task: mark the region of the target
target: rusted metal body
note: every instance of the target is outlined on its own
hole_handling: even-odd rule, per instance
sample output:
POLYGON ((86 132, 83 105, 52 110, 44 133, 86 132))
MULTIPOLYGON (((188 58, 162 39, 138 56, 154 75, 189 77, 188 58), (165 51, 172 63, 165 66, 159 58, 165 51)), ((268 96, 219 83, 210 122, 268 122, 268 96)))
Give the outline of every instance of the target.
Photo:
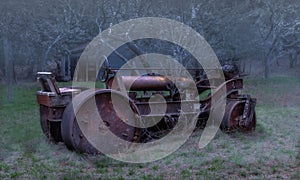
POLYGON ((55 142, 64 142, 68 148, 80 152, 94 154, 99 152, 89 143, 87 139, 94 134, 103 133, 103 138, 105 138, 107 129, 118 137, 129 142, 137 142, 142 143, 155 140, 160 138, 171 131, 176 124, 179 116, 183 114, 187 117, 193 117, 198 116, 199 124, 205 124, 212 107, 211 100, 225 98, 219 89, 226 87, 226 110, 221 125, 221 129, 225 131, 231 131, 235 130, 246 131, 251 131, 255 130, 256 122, 255 108, 256 100, 248 95, 242 95, 238 93, 243 89, 243 78, 230 74, 225 77, 226 81, 218 87, 210 86, 208 79, 199 79, 195 78, 195 81, 181 77, 171 77, 155 74, 140 76, 115 76, 115 71, 110 70, 104 73, 107 77, 102 78, 106 85, 106 89, 91 89, 70 87, 64 88, 58 88, 54 79, 50 73, 42 72, 37 74, 39 82, 42 90, 37 92, 37 100, 40 105, 40 122, 44 133, 49 140, 55 142), (148 121, 156 117, 160 117, 156 123, 147 127, 136 126, 148 121), (215 90, 213 94, 209 94, 201 99, 195 98, 203 93, 213 89, 215 90), (194 84, 198 91, 196 94, 189 94, 189 88, 194 84), (117 99, 118 103, 117 108, 112 102, 112 94, 117 99), (85 119, 83 125, 76 119, 80 117, 81 119, 85 119), (83 133, 79 125, 84 126, 87 132, 83 133), (186 91, 179 93, 178 89, 186 91), (179 82, 175 87, 174 81, 179 82), (108 78, 109 72, 112 75, 108 78), (91 104, 96 104, 95 108, 91 104), (184 108, 184 112, 180 111, 184 108))

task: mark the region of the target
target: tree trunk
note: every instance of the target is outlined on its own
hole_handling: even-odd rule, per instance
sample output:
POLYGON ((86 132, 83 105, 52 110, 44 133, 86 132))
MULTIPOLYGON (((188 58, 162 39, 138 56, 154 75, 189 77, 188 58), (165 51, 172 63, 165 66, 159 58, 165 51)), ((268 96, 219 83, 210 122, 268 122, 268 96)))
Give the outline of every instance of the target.
POLYGON ((264 63, 264 76, 266 79, 270 77, 270 62, 269 57, 266 57, 264 63))
POLYGON ((290 54, 289 64, 289 68, 292 68, 290 69, 294 68, 296 60, 296 55, 293 53, 290 54))
POLYGON ((13 67, 12 52, 12 48, 8 39, 8 37, 9 36, 5 35, 2 37, 3 41, 3 49, 5 65, 5 70, 6 68, 5 75, 7 87, 7 99, 10 103, 13 99, 13 90, 12 85, 13 87, 14 73, 13 67))

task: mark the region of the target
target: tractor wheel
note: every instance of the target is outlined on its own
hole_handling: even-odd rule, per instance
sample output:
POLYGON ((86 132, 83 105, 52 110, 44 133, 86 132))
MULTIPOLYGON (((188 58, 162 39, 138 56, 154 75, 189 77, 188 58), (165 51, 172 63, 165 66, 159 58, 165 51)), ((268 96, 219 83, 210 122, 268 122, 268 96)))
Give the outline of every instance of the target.
MULTIPOLYGON (((249 122, 246 126, 241 124, 240 122, 241 122, 244 110, 245 105, 245 101, 237 100, 229 100, 229 101, 226 106, 225 113, 221 125, 221 129, 225 131, 236 131, 234 130, 243 131, 254 131, 256 126, 256 116, 255 109, 250 109, 250 112, 253 111, 253 113, 249 113, 249 116, 245 118, 250 121, 249 122)), ((252 103, 254 102, 249 102, 252 103)))
POLYGON ((51 142, 55 143, 62 142, 61 131, 60 121, 54 122, 50 122, 48 119, 49 113, 49 109, 47 106, 41 105, 40 106, 40 122, 42 130, 47 139, 51 142))
MULTIPOLYGON (((138 112, 133 103, 119 92, 111 90, 98 90, 92 89, 83 92, 73 98, 72 102, 67 107, 63 115, 62 124, 62 136, 65 143, 68 148, 82 153, 94 154, 98 153, 99 146, 110 147, 119 147, 123 145, 120 143, 109 139, 113 136, 128 142, 137 142, 139 138, 139 129, 134 126, 131 126, 132 122, 128 124, 123 121, 133 121, 133 124, 137 122, 138 112), (117 99, 117 103, 112 104, 112 95, 117 99), (115 108, 118 108, 118 113, 116 113, 115 108), (129 102, 130 106, 127 106, 129 102)), ((113 150, 109 152, 113 152, 113 150)))

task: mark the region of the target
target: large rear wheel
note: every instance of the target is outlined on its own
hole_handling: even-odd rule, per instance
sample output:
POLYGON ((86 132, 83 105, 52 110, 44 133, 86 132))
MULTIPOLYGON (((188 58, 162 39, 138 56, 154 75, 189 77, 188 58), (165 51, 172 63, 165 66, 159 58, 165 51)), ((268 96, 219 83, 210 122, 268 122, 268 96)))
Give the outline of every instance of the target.
MULTIPOLYGON (((68 105, 63 116, 62 125, 62 136, 65 143, 68 148, 79 152, 92 154, 99 153, 99 146, 112 147, 116 147, 115 149, 122 147, 122 141, 118 142, 111 140, 113 136, 128 142, 138 142, 139 138, 139 129, 133 125, 138 122, 138 112, 133 103, 125 96, 124 96, 119 92, 111 90, 96 90, 92 89, 83 92, 74 97, 71 104, 68 105), (112 95, 117 103, 112 104, 112 95)), ((113 152, 114 148, 110 150, 113 152)))

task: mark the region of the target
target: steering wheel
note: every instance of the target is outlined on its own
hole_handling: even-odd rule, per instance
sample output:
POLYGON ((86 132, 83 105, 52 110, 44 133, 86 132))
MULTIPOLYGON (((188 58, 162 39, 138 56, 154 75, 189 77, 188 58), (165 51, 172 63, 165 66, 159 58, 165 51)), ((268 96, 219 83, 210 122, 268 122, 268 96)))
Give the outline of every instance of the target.
POLYGON ((111 72, 107 58, 105 58, 105 60, 103 64, 102 64, 98 73, 97 79, 98 79, 103 82, 106 82, 109 76, 109 75, 111 72))

